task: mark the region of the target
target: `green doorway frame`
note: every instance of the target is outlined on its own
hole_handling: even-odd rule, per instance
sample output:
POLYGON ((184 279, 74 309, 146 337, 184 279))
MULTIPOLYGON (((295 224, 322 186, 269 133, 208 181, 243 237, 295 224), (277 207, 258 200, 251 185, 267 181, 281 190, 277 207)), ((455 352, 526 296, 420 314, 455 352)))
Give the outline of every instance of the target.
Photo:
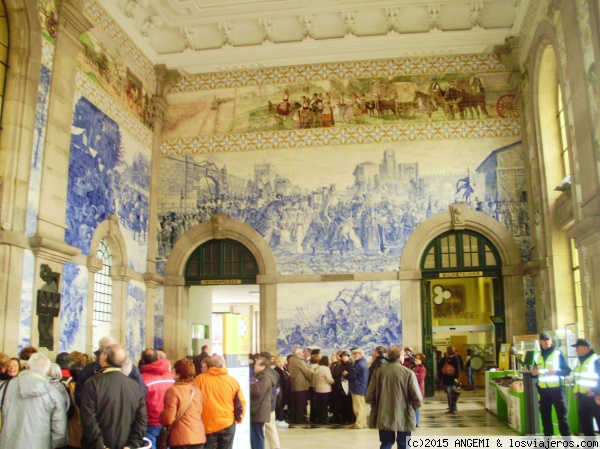
MULTIPOLYGON (((435 379, 437 374, 434 370, 433 335, 431 293, 431 281, 435 279, 448 278, 481 277, 489 277, 494 278, 493 289, 493 310, 489 314, 505 316, 504 302, 501 279, 501 259, 496 248, 486 237, 472 230, 452 230, 441 234, 430 242, 426 248, 421 260, 421 290, 423 337, 423 352, 426 357, 425 365, 427 372, 425 382, 425 396, 430 397, 435 395, 435 379)), ((494 338, 496 343, 505 339, 505 324, 495 325, 494 338)))

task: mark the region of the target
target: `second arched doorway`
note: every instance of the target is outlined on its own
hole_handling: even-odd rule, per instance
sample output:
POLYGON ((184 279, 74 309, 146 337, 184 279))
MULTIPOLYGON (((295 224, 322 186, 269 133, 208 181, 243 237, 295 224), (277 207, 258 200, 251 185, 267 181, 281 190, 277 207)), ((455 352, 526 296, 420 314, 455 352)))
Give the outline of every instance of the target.
POLYGON ((275 260, 270 248, 259 233, 243 223, 228 219, 227 215, 215 214, 210 221, 198 225, 186 232, 177 242, 171 251, 166 265, 164 283, 164 326, 163 331, 164 347, 173 359, 185 357, 190 353, 191 331, 189 323, 190 297, 190 287, 200 284, 203 277, 208 281, 228 280, 228 276, 222 277, 223 273, 240 269, 239 274, 257 284, 260 297, 260 334, 261 348, 275 352, 277 339, 276 288, 276 269, 275 260), (216 268, 210 264, 217 259, 209 259, 214 251, 231 251, 239 255, 242 259, 227 267, 218 265, 223 261, 217 262, 216 268), (208 277, 205 273, 214 273, 208 277), (201 265, 208 261, 208 266, 201 265))
POLYGON ((464 204, 452 204, 447 212, 440 213, 423 222, 410 237, 403 251, 400 269, 402 307, 403 335, 411 335, 411 340, 403 344, 422 345, 423 352, 429 355, 426 362, 428 372, 426 395, 433 394, 435 373, 437 368, 434 364, 434 329, 440 341, 435 343, 463 345, 464 353, 469 347, 469 338, 460 339, 457 332, 482 333, 482 340, 488 340, 488 345, 475 345, 478 349, 490 351, 490 344, 495 348, 498 339, 504 339, 506 335, 520 335, 525 333, 525 309, 523 279, 520 252, 514 239, 503 225, 486 214, 468 209, 464 204), (489 317, 494 316, 494 309, 505 323, 497 327, 489 317), (439 303, 435 312, 432 305, 436 295, 439 303), (466 310, 467 305, 476 309, 470 312, 466 310), (477 313, 477 318, 472 316, 467 313, 477 313), (404 298, 414 298, 410 302, 404 298))

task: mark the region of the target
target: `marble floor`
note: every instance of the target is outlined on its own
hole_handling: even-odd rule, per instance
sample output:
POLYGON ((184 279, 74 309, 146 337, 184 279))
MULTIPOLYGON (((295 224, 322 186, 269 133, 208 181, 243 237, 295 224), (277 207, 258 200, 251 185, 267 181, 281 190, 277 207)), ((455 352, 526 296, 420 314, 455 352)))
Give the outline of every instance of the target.
MULTIPOLYGON (((457 415, 449 415, 445 413, 447 405, 445 393, 439 392, 432 398, 426 398, 421 414, 421 424, 412 435, 427 436, 475 436, 518 435, 507 424, 485 409, 485 398, 483 388, 475 393, 471 391, 464 391, 459 400, 457 415)), ((355 430, 339 426, 292 426, 286 429, 278 428, 281 449, 338 449, 342 448, 363 449, 379 449, 378 431, 369 429, 355 430)))

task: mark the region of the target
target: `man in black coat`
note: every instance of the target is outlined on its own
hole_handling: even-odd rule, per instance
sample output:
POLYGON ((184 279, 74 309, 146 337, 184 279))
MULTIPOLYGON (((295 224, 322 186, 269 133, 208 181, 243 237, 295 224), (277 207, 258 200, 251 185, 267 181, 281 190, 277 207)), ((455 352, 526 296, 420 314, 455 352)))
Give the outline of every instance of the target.
POLYGON ((369 373, 368 380, 369 384, 375 371, 377 369, 388 364, 388 361, 386 357, 387 353, 387 348, 383 346, 379 345, 380 346, 376 346, 372 354, 372 362, 369 368, 369 373))
MULTIPOLYGON (((99 358, 106 346, 118 343, 115 340, 108 336, 107 336, 100 339, 99 344, 99 349, 93 353, 97 356, 95 361, 85 366, 80 373, 76 383, 76 387, 74 395, 77 406, 81 408, 81 402, 85 384, 87 380, 95 375, 100 369, 99 358)), ((128 377, 136 381, 140 386, 146 395, 146 387, 138 368, 133 365, 131 371, 128 375, 128 377)))
POLYGON ((81 403, 80 415, 83 432, 82 446, 91 449, 118 448, 138 448, 142 446, 147 424, 147 417, 145 395, 138 383, 123 374, 121 368, 126 358, 126 351, 120 345, 108 345, 99 357, 100 371, 86 382, 81 403))

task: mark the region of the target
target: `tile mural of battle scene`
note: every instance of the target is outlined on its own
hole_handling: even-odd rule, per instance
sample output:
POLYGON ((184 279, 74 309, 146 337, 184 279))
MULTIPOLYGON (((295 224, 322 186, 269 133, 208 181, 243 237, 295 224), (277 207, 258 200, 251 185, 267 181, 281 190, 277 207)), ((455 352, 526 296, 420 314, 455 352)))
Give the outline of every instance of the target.
POLYGON ((402 325, 400 313, 400 290, 399 283, 395 281, 377 281, 373 282, 339 282, 311 284, 284 284, 278 286, 278 297, 286 300, 278 302, 277 314, 278 318, 278 353, 289 354, 295 346, 320 348, 322 353, 330 354, 341 349, 360 348, 367 352, 377 345, 388 346, 402 342, 402 325))
POLYGON ((144 272, 146 267, 150 176, 150 151, 125 132, 120 129, 118 124, 107 116, 83 96, 76 103, 72 127, 67 198, 67 229, 65 235, 66 242, 82 250, 84 255, 89 255, 91 238, 98 224, 107 219, 109 215, 116 215, 119 219, 120 228, 127 245, 129 266, 139 272, 144 272))
POLYGON ((63 268, 62 275, 61 307, 60 314, 60 329, 59 352, 65 351, 70 352, 74 350, 85 352, 86 344, 86 331, 87 309, 88 287, 88 279, 89 273, 86 267, 82 267, 72 263, 66 263, 63 268))
POLYGON ((168 94, 170 106, 166 114, 163 139, 208 136, 212 135, 283 130, 389 124, 401 121, 408 122, 499 118, 516 119, 519 113, 515 96, 508 88, 506 73, 462 73, 454 74, 356 78, 290 82, 285 84, 270 84, 168 94))
POLYGON ((493 217, 505 225, 521 247, 525 261, 529 258, 529 234, 524 170, 519 143, 513 137, 446 141, 441 149, 439 144, 428 142, 338 146, 331 148, 317 148, 266 150, 231 154, 225 153, 190 156, 168 156, 161 159, 159 199, 157 272, 162 273, 171 248, 184 233, 196 225, 209 220, 212 213, 226 213, 232 219, 248 224, 262 235, 274 253, 280 274, 296 274, 398 271, 403 248, 409 236, 424 220, 448 209, 449 204, 459 202, 493 217))

